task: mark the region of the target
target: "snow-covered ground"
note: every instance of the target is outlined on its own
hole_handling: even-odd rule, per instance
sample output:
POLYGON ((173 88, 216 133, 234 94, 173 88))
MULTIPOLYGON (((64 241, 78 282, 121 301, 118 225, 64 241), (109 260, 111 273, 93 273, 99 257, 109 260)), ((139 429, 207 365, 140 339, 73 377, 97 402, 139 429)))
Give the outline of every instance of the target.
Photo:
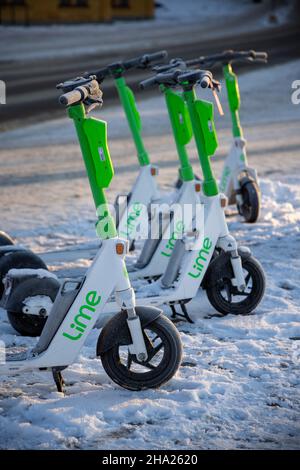
MULTIPOLYGON (((300 381, 299 377, 300 355, 300 171, 299 155, 300 145, 299 122, 300 105, 291 104, 291 82, 300 78, 300 60, 280 66, 267 67, 241 75, 242 118, 249 143, 249 161, 261 174, 262 214, 256 225, 243 224, 236 214, 228 219, 230 229, 240 243, 249 246, 264 267, 267 277, 267 290, 263 301, 252 315, 218 317, 202 294, 191 303, 189 311, 195 321, 194 325, 178 323, 184 346, 184 360, 178 374, 169 384, 159 390, 134 393, 120 389, 108 379, 95 355, 95 346, 99 331, 95 330, 91 333, 76 363, 65 371, 64 376, 69 385, 65 398, 55 391, 50 374, 43 372, 28 373, 2 380, 0 387, 0 448, 117 449, 155 448, 190 449, 265 448, 300 448, 300 381)), ((37 251, 69 246, 77 240, 87 244, 94 240, 94 211, 79 151, 71 125, 66 118, 1 134, 0 166, 1 170, 1 228, 8 231, 19 240, 37 251)), ((162 100, 160 96, 139 104, 145 118, 145 141, 154 162, 160 163, 161 169, 159 180, 166 189, 176 178, 176 160, 162 100)), ((105 106, 97 114, 109 121, 110 148, 117 172, 109 196, 112 200, 117 192, 128 189, 136 174, 134 152, 119 106, 106 110, 105 106)), ((213 164, 218 174, 230 142, 229 116, 227 111, 224 118, 217 118, 220 146, 213 164)), ((0 325, 1 337, 8 346, 33 346, 36 340, 16 336, 2 309, 0 325)), ((88 263, 85 259, 69 265, 74 268, 85 267, 88 263)), ((195 164, 195 150, 192 144, 190 150, 195 164)), ((223 91, 222 102, 226 105, 223 91)))

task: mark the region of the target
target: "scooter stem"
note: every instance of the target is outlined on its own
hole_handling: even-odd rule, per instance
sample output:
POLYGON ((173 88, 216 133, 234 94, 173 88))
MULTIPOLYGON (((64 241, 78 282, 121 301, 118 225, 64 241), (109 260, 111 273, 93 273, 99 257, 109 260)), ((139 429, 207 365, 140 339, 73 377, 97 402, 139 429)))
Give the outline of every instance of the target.
POLYGON ((160 90, 164 93, 170 121, 177 150, 178 156, 180 160, 180 176, 183 181, 193 181, 195 177, 185 146, 189 143, 193 135, 190 121, 186 105, 181 96, 178 95, 168 88, 163 85, 160 85, 160 90))
POLYGON ((132 91, 126 84, 125 80, 123 76, 119 77, 116 77, 115 80, 116 87, 118 91, 119 97, 123 107, 128 123, 135 145, 140 166, 145 166, 150 164, 149 156, 144 146, 141 134, 141 122, 138 110, 137 111, 134 95, 132 91))
POLYGON ((240 122, 239 114, 240 102, 240 96, 238 84, 237 76, 232 70, 231 64, 227 64, 223 66, 223 72, 226 85, 228 100, 229 108, 231 113, 232 127, 233 137, 243 137, 243 131, 240 122))

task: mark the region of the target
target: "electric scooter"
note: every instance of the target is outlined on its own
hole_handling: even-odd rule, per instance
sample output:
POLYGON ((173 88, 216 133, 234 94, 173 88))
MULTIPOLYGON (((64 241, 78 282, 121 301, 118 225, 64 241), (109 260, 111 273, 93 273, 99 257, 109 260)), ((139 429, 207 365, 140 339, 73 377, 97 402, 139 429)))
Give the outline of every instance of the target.
POLYGON ((5 363, 0 365, 0 374, 14 374, 35 369, 52 371, 58 391, 62 391, 64 384, 61 371, 74 362, 85 341, 87 336, 104 310, 107 300, 113 293, 121 311, 107 322, 98 339, 96 352, 101 358, 104 369, 114 382, 127 389, 136 390, 159 387, 174 376, 180 365, 182 349, 178 332, 172 323, 162 313, 160 309, 145 307, 136 307, 134 291, 131 287, 124 260, 128 247, 127 241, 118 237, 115 225, 106 198, 104 190, 109 187, 114 173, 112 163, 107 145, 107 123, 87 116, 87 112, 102 104, 102 93, 96 80, 89 78, 65 82, 61 86, 64 93, 60 98, 60 102, 67 106, 69 117, 74 121, 94 200, 99 217, 96 227, 101 243, 99 251, 83 279, 77 280, 65 280, 62 284, 37 345, 33 350, 27 350, 19 354, 8 355, 5 363))
POLYGON ((138 110, 133 91, 126 83, 124 75, 130 70, 135 69, 140 69, 144 70, 149 68, 156 62, 162 62, 167 56, 167 51, 160 51, 152 54, 145 54, 139 57, 124 61, 118 61, 96 71, 86 73, 87 76, 95 76, 98 82, 101 83, 108 77, 112 77, 114 81, 136 150, 140 170, 131 190, 129 194, 119 194, 116 199, 115 203, 116 217, 116 223, 119 235, 128 239, 130 243, 131 250, 134 249, 136 241, 141 239, 141 233, 138 229, 143 218, 148 218, 147 208, 151 202, 161 199, 161 195, 157 183, 156 177, 158 173, 158 167, 151 164, 149 156, 144 144, 142 136, 142 127, 141 118, 138 110))
MULTIPOLYGON (((219 263, 224 262, 224 266, 229 265, 229 268, 224 270, 225 275, 230 276, 224 281, 222 277, 218 285, 221 292, 205 280, 210 278, 210 270, 208 270, 208 274, 203 278, 202 287, 206 289, 209 300, 216 309, 218 311, 225 314, 232 312, 233 313, 248 313, 254 309, 261 299, 264 291, 264 277, 261 266, 256 261, 253 257, 249 256, 246 263, 246 252, 249 253, 246 249, 241 249, 243 265, 247 264, 251 266, 247 268, 253 274, 247 275, 247 290, 239 295, 239 290, 234 286, 230 280, 233 274, 230 274, 231 270, 230 264, 231 262, 228 255, 225 262, 223 256, 220 255, 230 251, 231 243, 229 247, 226 251, 222 245, 222 250, 218 250, 219 247, 213 248, 214 258, 210 263, 214 265, 212 269, 216 269, 219 263), (227 296, 227 301, 223 301, 221 297, 227 296), (252 264, 256 267, 252 269, 252 264), (215 258, 218 258, 218 264, 217 262, 215 258), (217 291, 218 295, 214 293, 217 291), (244 297, 250 297, 247 299, 244 297)), ((167 268, 168 276, 177 272, 180 268, 180 264, 182 260, 182 256, 178 256, 178 242, 176 242, 176 238, 182 238, 180 237, 172 238, 174 239, 168 241, 168 245, 165 251, 156 250, 156 254, 160 256, 161 260, 160 267, 164 263, 164 268, 167 268), (175 259, 172 255, 172 252, 175 252, 175 259)), ((37 309, 27 304, 21 296, 17 297, 18 301, 14 304, 15 295, 11 295, 7 305, 7 309, 10 315, 21 318, 25 314, 37 319, 40 312, 39 305, 37 309)), ((194 293, 189 297, 185 297, 183 292, 176 292, 175 297, 170 299, 169 305, 171 306, 174 315, 174 304, 178 303, 180 306, 186 319, 190 320, 186 310, 185 303, 197 294, 190 288, 186 291, 194 293)), ((166 96, 170 96, 166 91, 174 87, 174 82, 168 82, 169 78, 167 74, 159 74, 156 79, 161 81, 160 86, 165 90, 166 96)), ((203 224, 202 222, 195 227, 186 226, 184 231, 193 230, 198 233, 203 233, 203 224)), ((220 215, 219 209, 217 209, 212 205, 211 212, 223 222, 224 216, 223 208, 220 215)), ((208 121, 201 124, 204 128, 201 139, 203 139, 208 125, 208 121)), ((195 242, 194 252, 195 256, 198 252, 196 247, 202 242, 199 238, 195 242)), ((220 195, 220 203, 224 208, 226 201, 224 197, 220 195)), ((210 200, 206 198, 203 202, 206 207, 210 206, 210 200)), ((158 284, 154 283, 151 287, 152 291, 156 289, 158 284)), ((208 117, 205 106, 203 109, 204 117, 208 117)), ((213 115, 209 118, 210 126, 213 121, 213 115)), ((222 233, 228 231, 227 226, 226 229, 220 229, 222 233)), ((183 121, 176 113, 179 122, 183 121)), ((197 205, 197 201, 195 199, 192 205, 197 205)), ((210 150, 213 155, 215 148, 210 150)), ((155 280, 155 276, 152 276, 152 281, 155 280)), ((181 97, 176 96, 176 101, 181 97)), ((218 230, 218 224, 216 224, 216 230, 218 230)), ((175 143, 180 143, 178 139, 175 143)), ((165 270, 160 272, 160 276, 165 270)), ((134 273, 130 273, 132 278, 134 273)), ((187 276, 189 285, 190 280, 187 276)), ((234 246, 236 246, 236 242, 234 241, 234 246)), ((232 263, 236 263, 236 261, 232 261, 232 263)), ((144 289, 146 293, 148 289, 144 289)), ((23 321, 27 321, 25 317, 23 321)), ((220 271, 218 276, 221 276, 220 271)), ((216 140, 216 135, 214 132, 215 138, 216 140)), ((193 222, 191 218, 190 223, 193 222)), ((182 222, 181 224, 181 231, 182 229, 182 222)), ((162 278, 166 281, 165 277, 162 278)), ((169 284, 171 285, 173 281, 169 284)))
POLYGON ((202 56, 196 59, 185 61, 182 59, 174 59, 170 61, 169 65, 165 65, 154 67, 155 72, 163 72, 177 67, 185 68, 193 66, 197 67, 201 66, 210 68, 220 64, 222 65, 223 74, 226 86, 228 102, 231 115, 232 125, 233 142, 227 158, 225 160, 219 184, 220 191, 227 196, 229 205, 236 204, 239 214, 243 217, 246 222, 253 223, 257 221, 260 211, 261 197, 256 169, 249 167, 246 152, 246 141, 244 137, 239 115, 240 103, 240 95, 237 76, 232 69, 232 63, 266 63, 268 57, 266 52, 244 51, 237 51, 229 50, 222 53, 209 56, 202 56))
MULTIPOLYGON (((132 243, 136 238, 138 225, 148 221, 148 207, 150 212, 151 232, 145 241, 136 262, 127 265, 131 280, 144 279, 150 280, 163 274, 167 266, 169 257, 176 239, 181 236, 183 227, 181 220, 176 224, 172 223, 177 219, 176 213, 183 212, 185 205, 195 207, 199 202, 200 184, 195 181, 194 173, 187 155, 186 146, 192 138, 192 130, 186 105, 182 99, 170 89, 165 87, 163 91, 179 159, 179 173, 183 182, 181 188, 164 198, 160 195, 155 177, 158 168, 150 164, 149 156, 144 147, 141 132, 141 122, 132 90, 127 86, 123 74, 133 68, 148 68, 154 58, 162 58, 164 52, 144 56, 124 62, 115 63, 92 73, 101 84, 107 76, 113 76, 122 103, 137 151, 140 168, 139 175, 126 201, 129 206, 125 207, 122 212, 119 201, 123 195, 118 195, 116 207, 119 234, 128 238, 132 243), (163 206, 168 200, 168 207, 163 206), (174 212, 170 214, 170 206, 174 212)), ((192 213, 190 216, 185 218, 185 230, 191 229, 192 213)))

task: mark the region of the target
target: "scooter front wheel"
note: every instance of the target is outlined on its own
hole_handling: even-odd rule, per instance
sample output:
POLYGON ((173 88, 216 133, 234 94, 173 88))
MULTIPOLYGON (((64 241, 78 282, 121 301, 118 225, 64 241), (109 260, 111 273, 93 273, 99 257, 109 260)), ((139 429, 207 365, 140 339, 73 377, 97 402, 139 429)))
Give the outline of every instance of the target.
POLYGON ((241 180, 241 190, 242 204, 239 204, 238 207, 239 214, 244 218, 246 222, 251 223, 255 223, 258 219, 260 211, 260 191, 258 185, 256 181, 252 180, 247 177, 241 180))
POLYGON ((254 310, 261 300, 264 294, 265 288, 265 277, 264 272, 259 262, 253 257, 251 256, 247 258, 242 258, 242 266, 245 277, 246 288, 242 293, 232 284, 233 272, 229 258, 227 265, 220 274, 220 277, 211 285, 207 287, 206 292, 211 305, 219 312, 225 315, 230 313, 238 315, 241 314, 248 314, 254 310))
POLYGON ((172 378, 177 371, 181 363, 182 349, 181 341, 177 330, 171 321, 167 317, 160 316, 151 323, 144 327, 143 330, 148 356, 147 360, 143 362, 138 361, 135 355, 131 354, 127 345, 121 344, 116 344, 109 350, 101 354, 102 363, 105 370, 109 377, 117 384, 127 389, 135 391, 152 388, 158 388, 172 378))

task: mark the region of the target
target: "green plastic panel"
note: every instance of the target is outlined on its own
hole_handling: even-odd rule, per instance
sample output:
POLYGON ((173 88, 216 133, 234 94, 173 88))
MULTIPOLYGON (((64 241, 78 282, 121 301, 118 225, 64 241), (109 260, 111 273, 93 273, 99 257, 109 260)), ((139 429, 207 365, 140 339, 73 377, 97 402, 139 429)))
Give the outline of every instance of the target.
POLYGON ((172 115, 172 121, 173 121, 177 138, 180 145, 185 145, 189 143, 193 135, 192 127, 189 115, 187 106, 182 96, 169 90, 170 91, 166 94, 166 98, 168 103, 169 111, 172 115))
POLYGON ((100 188, 108 188, 111 181, 114 175, 114 171, 107 143, 107 122, 92 118, 86 118, 83 123, 83 128, 90 147, 90 150, 94 164, 97 183, 100 188))
POLYGON ((226 71, 225 74, 225 79, 227 91, 230 110, 233 112, 238 110, 240 106, 240 95, 238 83, 236 74, 231 71, 226 71))
POLYGON ((217 135, 214 122, 214 108, 212 103, 208 101, 202 100, 196 100, 195 105, 196 111, 199 117, 203 134, 205 148, 207 155, 212 156, 215 152, 218 146, 218 142, 217 135))

